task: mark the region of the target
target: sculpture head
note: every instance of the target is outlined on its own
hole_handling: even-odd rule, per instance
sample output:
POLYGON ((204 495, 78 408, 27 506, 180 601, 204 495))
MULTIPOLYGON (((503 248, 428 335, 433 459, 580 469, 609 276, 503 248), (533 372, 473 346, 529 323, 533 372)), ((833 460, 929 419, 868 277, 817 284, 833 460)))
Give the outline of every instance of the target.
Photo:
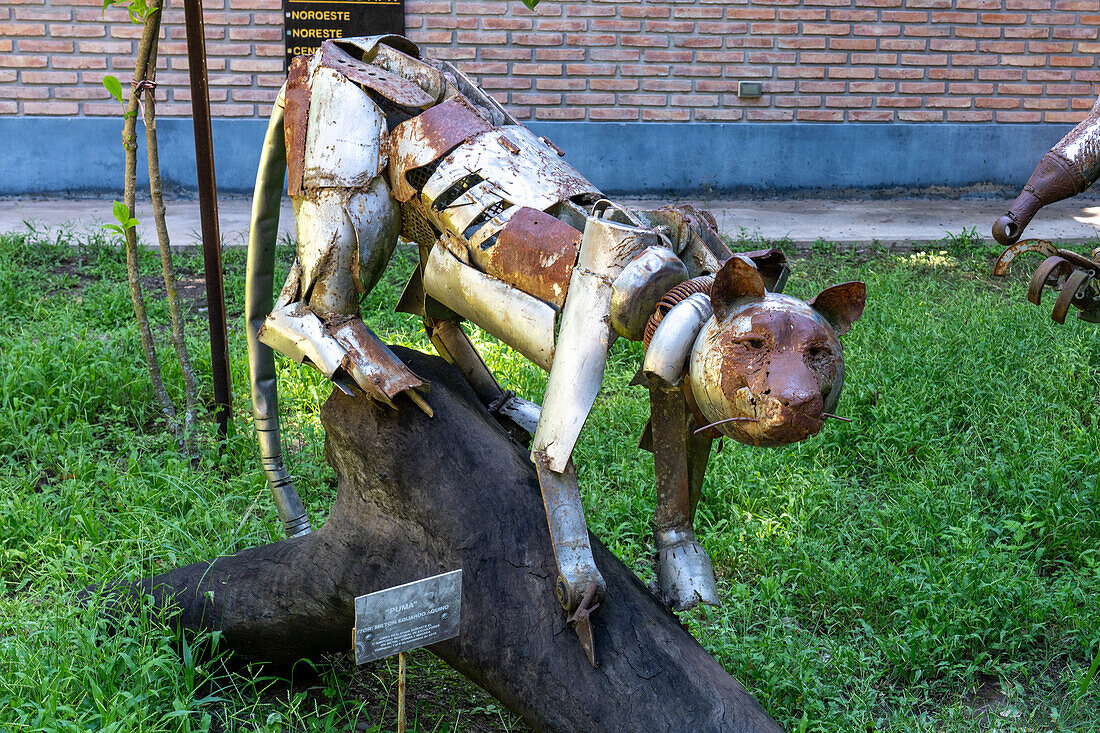
POLYGON ((714 315, 703 325, 692 347, 687 378, 698 409, 710 424, 732 439, 755 446, 776 446, 800 441, 815 435, 839 400, 844 374, 843 354, 839 339, 862 314, 866 292, 863 282, 850 282, 828 288, 807 302, 767 290, 760 274, 750 261, 734 255, 717 274, 710 293, 714 315))

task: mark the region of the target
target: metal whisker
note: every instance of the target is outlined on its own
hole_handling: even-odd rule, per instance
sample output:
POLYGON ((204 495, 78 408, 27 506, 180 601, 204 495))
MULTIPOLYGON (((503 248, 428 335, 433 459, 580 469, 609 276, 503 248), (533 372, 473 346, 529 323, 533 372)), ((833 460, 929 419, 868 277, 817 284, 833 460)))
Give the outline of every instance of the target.
POLYGON ((839 420, 846 422, 853 422, 853 419, 843 417, 830 413, 823 412, 822 414, 824 418, 831 418, 839 420))
POLYGON ((692 434, 697 434, 718 425, 730 422, 757 422, 756 418, 742 417, 731 417, 706 425, 695 430, 692 434))

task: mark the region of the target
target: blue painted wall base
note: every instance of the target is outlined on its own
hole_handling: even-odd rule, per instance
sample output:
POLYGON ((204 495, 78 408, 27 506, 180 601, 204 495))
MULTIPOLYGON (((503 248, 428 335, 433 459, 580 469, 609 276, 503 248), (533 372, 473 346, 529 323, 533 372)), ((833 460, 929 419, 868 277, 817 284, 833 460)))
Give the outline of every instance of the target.
MULTIPOLYGON (((961 124, 818 124, 546 122, 529 125, 538 134, 547 136, 566 152, 568 161, 608 194, 678 194, 819 189, 955 186, 988 183, 1021 187, 1041 156, 1070 129, 1069 125, 961 124)), ((118 192, 122 181, 121 120, 109 118, 0 117, 0 138, 8 142, 0 164, 0 195, 78 192, 118 192)), ((251 192, 267 120, 216 119, 213 123, 216 173, 220 192, 251 192)), ((183 117, 157 120, 164 184, 194 190, 196 183, 192 122, 183 117)), ((143 155, 138 163, 139 185, 147 185, 143 155)), ((139 149, 144 147, 144 130, 138 127, 139 149)))

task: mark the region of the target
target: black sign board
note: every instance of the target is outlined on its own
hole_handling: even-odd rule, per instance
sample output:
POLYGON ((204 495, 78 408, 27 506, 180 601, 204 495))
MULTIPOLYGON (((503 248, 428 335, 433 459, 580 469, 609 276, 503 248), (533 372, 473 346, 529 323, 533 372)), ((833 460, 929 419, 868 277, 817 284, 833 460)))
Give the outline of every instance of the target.
POLYGON ((290 61, 297 55, 313 53, 325 39, 333 38, 390 34, 405 34, 404 20, 405 8, 404 0, 283 0, 285 28, 285 63, 288 69, 290 61))

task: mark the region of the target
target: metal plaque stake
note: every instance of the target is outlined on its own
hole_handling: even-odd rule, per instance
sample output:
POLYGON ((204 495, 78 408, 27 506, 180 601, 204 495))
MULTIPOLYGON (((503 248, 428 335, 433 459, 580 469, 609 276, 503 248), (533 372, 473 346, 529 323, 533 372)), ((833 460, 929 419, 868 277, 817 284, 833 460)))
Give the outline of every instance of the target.
POLYGON ((406 733, 405 695, 406 679, 406 651, 456 637, 459 631, 461 610, 462 571, 460 569, 357 597, 355 601, 355 626, 353 630, 353 643, 356 664, 361 664, 398 653, 398 667, 397 732, 406 733))
POLYGON ((462 570, 456 570, 361 596, 355 598, 355 624, 353 636, 356 663, 361 664, 455 637, 458 633, 461 608, 462 570))
POLYGON ((401 651, 398 655, 398 688, 397 733, 405 733, 406 729, 405 696, 406 670, 406 653, 401 651))
POLYGON ((231 393, 222 266, 208 86, 204 29, 201 0, 184 0, 185 26, 193 117, 205 280, 206 284, 214 393, 219 436, 226 437, 231 411, 231 393))

